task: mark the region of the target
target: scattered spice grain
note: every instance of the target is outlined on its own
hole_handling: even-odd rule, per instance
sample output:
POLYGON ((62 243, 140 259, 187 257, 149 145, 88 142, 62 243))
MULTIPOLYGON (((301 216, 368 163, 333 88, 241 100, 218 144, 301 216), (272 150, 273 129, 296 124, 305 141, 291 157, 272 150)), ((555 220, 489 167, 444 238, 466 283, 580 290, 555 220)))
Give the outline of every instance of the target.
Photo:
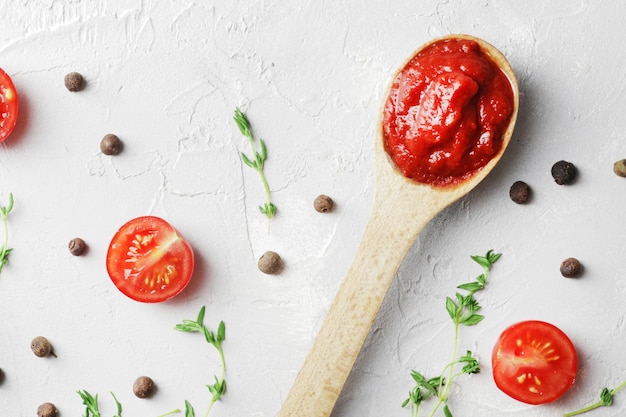
POLYGON ((266 251, 260 258, 258 262, 258 267, 260 271, 266 274, 273 275, 277 274, 281 271, 283 267, 283 263, 281 257, 276 252, 270 251, 266 251))
POLYGON ((31 342, 31 349, 36 356, 41 357, 45 357, 49 355, 56 357, 52 349, 50 342, 45 337, 41 336, 36 336, 31 342))
POLYGON ((69 242, 68 247, 71 254, 75 256, 79 256, 83 255, 86 251, 87 249, 87 245, 86 243, 83 239, 79 238, 74 238, 69 242))
POLYGON ((523 181, 515 181, 511 187, 509 193, 511 200, 518 204, 523 204, 527 202, 530 196, 531 190, 527 183, 523 181))
POLYGON ((122 152, 123 145, 119 137, 113 134, 106 134, 101 141, 100 148, 103 154, 108 155, 117 155, 122 152))
POLYGON ((71 92, 75 92, 79 91, 83 89, 85 84, 84 77, 80 73, 76 72, 71 72, 66 74, 64 78, 64 83, 66 88, 71 92))
POLYGON ((37 416, 40 417, 55 417, 58 415, 58 411, 55 405, 49 402, 47 402, 40 405, 37 410, 37 416))
POLYGON ((139 398, 147 398, 152 396, 155 390, 155 386, 154 382, 150 377, 146 376, 139 376, 135 381, 133 385, 133 391, 135 395, 139 398))
POLYGON ((620 160, 615 162, 613 166, 613 170, 615 174, 621 177, 626 177, 626 159, 622 159, 620 160))
POLYGON ((574 258, 567 258, 561 263, 560 271, 563 277, 570 278, 574 278, 579 276, 582 272, 582 266, 578 259, 574 258))
POLYGON ((314 206, 315 210, 321 213, 326 213, 332 210, 334 205, 333 201, 329 196, 321 194, 314 201, 314 206))
POLYGON ((551 171, 552 176, 558 185, 567 185, 572 183, 576 179, 578 171, 575 165, 569 162, 562 160, 557 162, 552 166, 551 171))

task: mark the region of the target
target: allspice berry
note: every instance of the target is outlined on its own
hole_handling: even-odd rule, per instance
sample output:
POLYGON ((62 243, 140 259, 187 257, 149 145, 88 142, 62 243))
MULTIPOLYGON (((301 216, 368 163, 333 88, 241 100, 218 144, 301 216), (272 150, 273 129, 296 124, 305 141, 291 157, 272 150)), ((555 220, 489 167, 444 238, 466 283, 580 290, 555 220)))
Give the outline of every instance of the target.
POLYGON ((557 162, 552 166, 551 171, 552 176, 558 185, 565 185, 570 184, 576 179, 578 171, 575 165, 569 162, 562 160, 557 162))
POLYGON ((80 91, 84 88, 85 82, 83 77, 80 73, 76 72, 71 72, 66 74, 64 78, 64 83, 67 89, 72 92, 80 91))
POLYGON ((621 177, 626 177, 626 159, 621 159, 623 160, 616 161, 613 166, 613 170, 615 174, 621 177))
POLYGON ((578 259, 574 258, 566 258, 562 263, 560 269, 562 276, 568 278, 574 278, 579 276, 582 272, 582 266, 578 259))
POLYGON ((314 201, 314 206, 315 210, 321 213, 325 213, 330 211, 333 209, 334 203, 332 199, 329 196, 325 195, 319 195, 314 201))
POLYGON ((150 397, 154 393, 155 387, 154 381, 150 377, 144 376, 139 376, 135 381, 133 385, 133 391, 135 395, 139 398, 146 398, 150 397))
POLYGON ((530 196, 530 187, 525 182, 521 181, 516 181, 511 187, 509 193, 511 200, 518 204, 523 204, 527 202, 530 196))
POLYGON ((39 336, 34 338, 31 342, 31 349, 36 356, 41 357, 45 357, 49 355, 55 356, 52 350, 52 347, 50 343, 44 336, 39 336))
POLYGON ((279 273, 283 267, 283 263, 281 258, 276 252, 270 251, 266 251, 260 258, 258 262, 258 267, 260 271, 266 274, 274 275, 279 273))
POLYGON ((37 410, 37 416, 40 417, 55 417, 58 415, 58 411, 55 405, 49 402, 47 402, 40 405, 37 410))
POLYGON ((71 254, 75 256, 79 256, 83 255, 86 251, 87 249, 87 245, 86 243, 83 239, 79 238, 74 238, 69 242, 68 247, 71 254))
POLYGON ((101 141, 100 148, 103 154, 108 155, 117 155, 122 152, 123 145, 119 137, 113 134, 106 134, 101 141))

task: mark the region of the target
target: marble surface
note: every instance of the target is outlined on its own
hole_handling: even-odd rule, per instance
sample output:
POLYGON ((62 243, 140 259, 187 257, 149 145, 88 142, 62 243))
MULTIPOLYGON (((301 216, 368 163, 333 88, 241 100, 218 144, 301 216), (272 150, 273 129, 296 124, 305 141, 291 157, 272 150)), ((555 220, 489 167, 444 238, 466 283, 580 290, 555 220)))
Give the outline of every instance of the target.
MULTIPOLYGON (((176 332, 172 327, 183 319, 193 319, 204 304, 208 326, 226 322, 227 393, 211 412, 212 416, 273 417, 278 412, 358 246, 370 212, 374 192, 373 137, 389 77, 418 46, 432 38, 451 33, 466 33, 486 39, 507 55, 520 81, 521 107, 515 135, 500 164, 476 190, 437 216, 420 235, 403 263, 332 416, 410 416, 401 404, 412 385, 410 369, 436 374, 448 359, 453 331, 444 306, 444 297, 481 272, 468 257, 493 249, 503 254, 480 298, 486 318, 479 326, 461 330, 459 348, 475 350, 484 368, 480 374, 457 380, 450 406, 456 416, 555 416, 595 401, 602 387, 618 385, 626 376, 622 352, 626 340, 624 216, 626 180, 612 173, 613 162, 626 157, 626 76, 622 2, 559 1, 293 1, 105 0, 21 0, 0 2, 0 66, 12 77, 20 97, 20 117, 15 131, 0 147, 0 205, 5 205, 12 191, 16 205, 9 219, 10 261, 0 275, 0 367, 4 374, 0 389, 1 415, 34 416, 39 403, 54 402, 63 417, 83 413, 77 389, 99 394, 104 417, 115 413, 111 390, 122 403, 125 416, 156 416, 191 403, 202 416, 210 399, 206 386, 220 367, 216 353, 200 336, 176 332), (104 265, 107 246, 115 231, 130 218, 149 214, 164 217, 188 239, 195 250, 197 266, 190 286, 174 300, 154 305, 139 304, 123 296, 109 280, 104 265), (497 390, 491 378, 490 352, 498 335, 506 326, 524 319, 544 319, 562 328, 575 343, 581 360, 577 383, 559 402, 537 407, 517 403, 497 390), (270 226, 256 208, 265 196, 257 174, 242 163, 238 152, 250 150, 231 119, 237 105, 247 113, 256 135, 266 140, 269 155, 265 170, 279 213, 270 226), (553 163, 565 158, 579 167, 579 181, 569 186, 556 186, 549 173, 553 163), (255 262, 267 249, 280 253, 287 267, 278 277, 260 274, 255 262), (138 375, 150 375, 159 387, 153 399, 136 399, 131 389, 138 375), (40 359, 31 354, 30 340, 40 334, 51 340, 58 357, 40 359), (116 133, 124 143, 124 152, 113 158, 100 153, 99 141, 107 133, 116 133), (533 199, 524 206, 509 200, 509 186, 521 179, 533 188, 533 199), (579 257, 586 271, 579 279, 563 279, 558 271, 562 259, 579 257), (62 82, 69 71, 81 72, 88 82, 84 91, 69 93, 62 82), (322 215, 311 208, 315 196, 323 193, 336 200, 336 211, 322 215), (90 245, 87 255, 75 258, 66 249, 70 239, 80 236, 90 245)), ((613 406, 592 415, 618 416, 626 409, 626 393, 617 395, 613 406)))

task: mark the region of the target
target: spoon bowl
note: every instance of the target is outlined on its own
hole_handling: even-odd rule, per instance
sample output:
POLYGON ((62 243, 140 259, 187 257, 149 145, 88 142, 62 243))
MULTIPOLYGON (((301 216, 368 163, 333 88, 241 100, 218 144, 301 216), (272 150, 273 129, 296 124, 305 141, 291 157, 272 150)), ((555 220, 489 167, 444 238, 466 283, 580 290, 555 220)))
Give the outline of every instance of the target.
POLYGON ((489 56, 509 79, 513 93, 514 105, 509 124, 502 137, 502 148, 486 165, 471 176, 452 186, 438 187, 416 182, 404 176, 395 165, 384 148, 383 140, 382 117, 374 144, 376 176, 374 203, 370 217, 357 252, 330 308, 311 349, 279 413, 278 417, 329 417, 379 310, 385 296, 406 254, 419 234, 433 217, 477 186, 497 164, 510 141, 517 116, 519 103, 519 90, 515 75, 508 61, 495 47, 480 39, 466 35, 451 35, 430 41, 417 50, 412 56, 435 42, 445 39, 463 39, 475 41, 483 52, 489 56))

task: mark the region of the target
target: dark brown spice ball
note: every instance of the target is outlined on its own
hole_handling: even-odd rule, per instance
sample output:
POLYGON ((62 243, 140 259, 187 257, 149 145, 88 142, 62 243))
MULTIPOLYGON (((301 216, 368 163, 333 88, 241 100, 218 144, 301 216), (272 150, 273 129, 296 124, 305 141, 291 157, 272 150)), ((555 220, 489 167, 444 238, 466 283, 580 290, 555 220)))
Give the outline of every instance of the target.
POLYGON ((578 171, 574 164, 563 160, 557 162, 552 166, 551 171, 552 176, 558 185, 564 185, 571 184, 576 178, 578 171))
POLYGON ((139 376, 135 381, 133 385, 133 391, 135 395, 139 398, 145 398, 149 397, 153 394, 155 389, 155 385, 153 381, 150 377, 144 376, 139 376))
POLYGON ((34 338, 31 342, 31 348, 34 354, 39 357, 45 357, 49 355, 55 356, 52 351, 52 347, 46 337, 39 336, 34 338))
POLYGON ((117 155, 122 152, 123 145, 119 137, 113 134, 106 134, 103 138, 100 144, 100 148, 102 152, 106 155, 117 155))
POLYGON ((71 72, 66 74, 64 78, 64 82, 66 87, 69 91, 74 92, 82 90, 84 86, 84 78, 80 73, 76 72, 71 72))
POLYGON ((523 204, 527 202, 530 196, 531 190, 527 183, 520 181, 516 181, 511 187, 509 193, 511 200, 518 204, 523 204))
POLYGON ((40 417, 55 417, 58 415, 58 411, 55 405, 51 403, 47 402, 40 405, 37 410, 37 416, 40 417))
POLYGON ((70 253, 75 256, 79 256, 83 255, 86 251, 87 249, 87 245, 85 241, 83 239, 79 238, 75 238, 70 241, 68 246, 69 248, 70 253))
POLYGON ((615 174, 621 177, 626 177, 626 159, 622 159, 614 163, 613 170, 615 174))
POLYGON ((330 211, 333 209, 334 203, 332 199, 329 196, 325 195, 319 195, 314 201, 314 206, 315 210, 321 213, 325 213, 330 211))
POLYGON ((574 278, 579 276, 582 272, 582 266, 580 262, 575 258, 567 258, 561 263, 560 271, 563 277, 570 278, 574 278))
POLYGON ((272 275, 277 274, 282 270, 283 266, 282 260, 280 256, 275 252, 271 251, 266 251, 261 257, 258 262, 258 267, 261 272, 272 275))

